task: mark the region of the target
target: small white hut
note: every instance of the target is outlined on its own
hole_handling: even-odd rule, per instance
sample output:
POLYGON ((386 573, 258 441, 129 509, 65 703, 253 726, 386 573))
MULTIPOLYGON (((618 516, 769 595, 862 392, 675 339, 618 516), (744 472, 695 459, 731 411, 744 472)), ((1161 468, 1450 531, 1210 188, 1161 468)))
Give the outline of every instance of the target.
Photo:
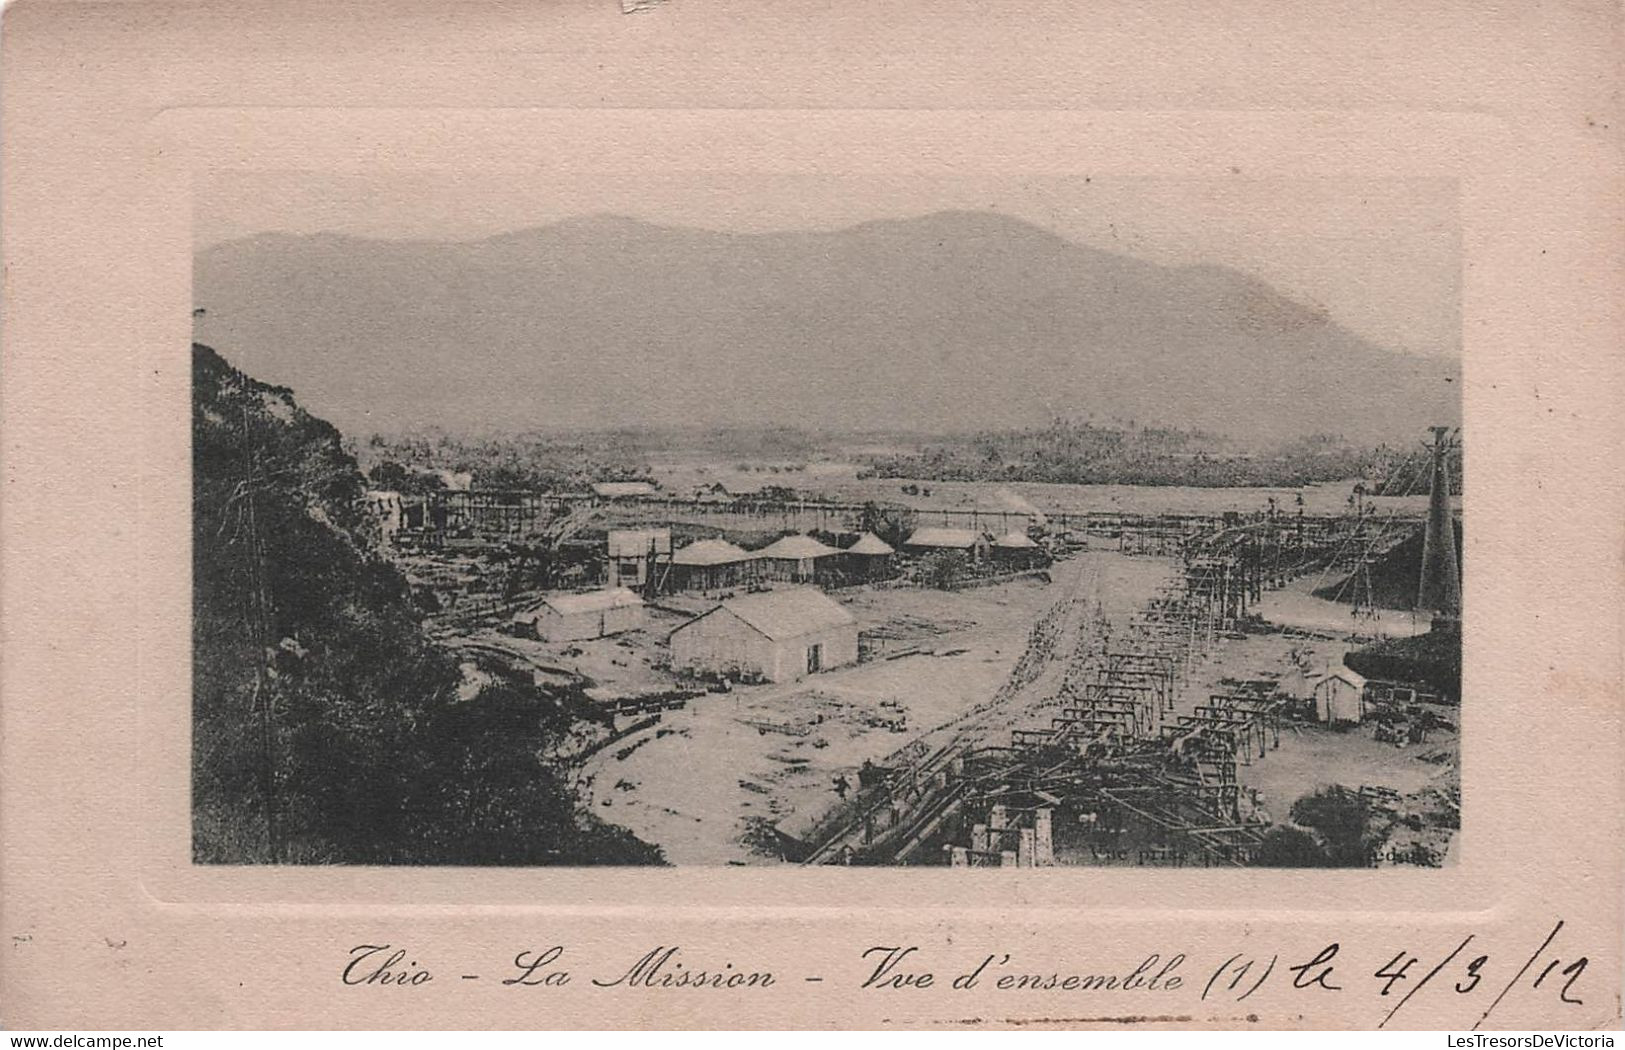
POLYGON ((1326 673, 1315 682, 1313 692, 1317 720, 1327 723, 1359 723, 1366 715, 1365 693, 1367 682, 1365 677, 1346 667, 1337 667, 1326 673))
POLYGON ((641 628, 646 623, 646 612, 643 600, 631 591, 623 588, 614 588, 595 592, 550 595, 534 606, 515 614, 512 621, 536 637, 548 641, 590 640, 641 628))

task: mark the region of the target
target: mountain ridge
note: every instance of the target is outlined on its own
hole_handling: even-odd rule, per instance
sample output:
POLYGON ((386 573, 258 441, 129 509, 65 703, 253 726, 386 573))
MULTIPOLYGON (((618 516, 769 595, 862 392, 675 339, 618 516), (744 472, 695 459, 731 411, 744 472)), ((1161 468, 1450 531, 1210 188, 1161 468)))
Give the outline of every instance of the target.
POLYGON ((866 222, 837 230, 736 233, 661 225, 619 215, 585 216, 470 241, 380 240, 344 234, 261 234, 213 246, 196 257, 195 296, 206 337, 230 344, 253 373, 294 388, 326 417, 353 431, 479 423, 506 428, 775 423, 838 430, 905 428, 931 433, 1038 424, 1053 416, 1108 416, 1211 430, 1247 440, 1273 441, 1329 430, 1360 440, 1406 439, 1426 424, 1459 420, 1459 362, 1382 349, 1358 337, 1319 308, 1294 302, 1257 278, 1212 263, 1170 267, 1069 241, 1051 231, 996 213, 958 211, 866 222))

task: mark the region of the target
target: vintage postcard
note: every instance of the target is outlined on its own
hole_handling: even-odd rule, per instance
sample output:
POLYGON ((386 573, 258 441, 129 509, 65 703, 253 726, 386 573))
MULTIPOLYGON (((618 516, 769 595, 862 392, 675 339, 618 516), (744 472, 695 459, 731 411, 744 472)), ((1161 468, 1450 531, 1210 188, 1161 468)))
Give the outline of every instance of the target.
POLYGON ((1460 841, 1462 575, 1460 241, 1455 185, 1447 180, 1043 178, 917 180, 693 175, 624 182, 275 174, 201 180, 194 199, 192 831, 199 864, 583 864, 1433 868, 1455 863, 1460 841))
POLYGON ((1380 6, 1330 30, 1331 5, 1310 4, 1265 22, 1242 6, 828 6, 775 12, 685 3, 445 10, 434 7, 34 2, 6 9, 5 695, 0 792, 0 1022, 8 1026, 301 1028, 1071 1026, 1600 1029, 1620 1024, 1621 486, 1616 475, 1621 204, 1616 5, 1380 6), (1506 59, 1538 44, 1551 61, 1508 69, 1506 59), (94 1004, 65 975, 98 972, 94 1004))

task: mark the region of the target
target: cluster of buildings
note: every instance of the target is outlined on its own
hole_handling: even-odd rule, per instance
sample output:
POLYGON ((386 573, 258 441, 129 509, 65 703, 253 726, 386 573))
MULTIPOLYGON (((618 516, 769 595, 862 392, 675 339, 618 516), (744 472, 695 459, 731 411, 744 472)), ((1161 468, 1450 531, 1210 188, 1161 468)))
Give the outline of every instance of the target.
POLYGON ((607 588, 596 592, 550 595, 514 616, 515 627, 546 641, 577 641, 603 637, 645 627, 649 618, 643 594, 654 592, 702 592, 731 590, 768 583, 792 585, 729 597, 674 629, 669 636, 671 667, 678 674, 757 681, 786 681, 858 662, 858 626, 852 615, 813 584, 884 578, 891 574, 895 550, 870 532, 846 548, 832 547, 810 536, 790 534, 754 551, 721 539, 703 539, 675 549, 670 528, 611 530, 606 537, 607 588))
POLYGON ((1028 568, 1047 560, 1042 548, 1022 530, 1014 530, 997 538, 973 529, 942 527, 923 527, 913 531, 904 544, 904 550, 915 554, 944 553, 961 553, 975 564, 989 560, 1015 568, 1028 568))
POLYGON ((869 532, 847 548, 836 548, 808 535, 787 535, 760 549, 749 550, 722 539, 703 539, 674 550, 670 528, 611 530, 607 536, 608 582, 611 586, 648 588, 652 578, 656 591, 708 592, 770 582, 812 583, 826 586, 880 579, 891 574, 894 549, 869 532))
MULTIPOLYGON (((606 540, 609 586, 648 589, 652 577, 659 591, 710 592, 770 582, 805 583, 828 586, 883 580, 895 574, 898 550, 871 532, 862 534, 846 548, 832 546, 810 535, 786 535, 759 549, 749 550, 723 539, 703 539, 675 549, 670 528, 610 530, 606 540)), ((971 529, 927 527, 915 530, 900 547, 904 555, 959 554, 972 564, 990 561, 1012 569, 1030 568, 1048 561, 1044 550, 1021 530, 995 538, 971 529)))
POLYGON ((834 547, 811 535, 786 535, 754 551, 720 538, 701 539, 678 548, 668 527, 615 529, 606 534, 606 587, 596 592, 550 595, 512 617, 517 630, 548 641, 582 641, 644 628, 648 621, 646 594, 748 592, 728 595, 669 633, 670 667, 679 674, 756 681, 784 681, 858 662, 858 625, 849 613, 819 588, 885 579, 895 575, 898 555, 960 554, 969 561, 1028 568, 1045 560, 1045 551, 1022 531, 996 538, 969 529, 919 528, 898 549, 868 531, 844 547, 834 547))
MULTIPOLYGON (((672 671, 695 676, 771 682, 796 680, 806 675, 854 664, 858 659, 858 625, 849 612, 815 587, 802 586, 747 594, 724 600, 676 628, 668 635, 672 671)), ((629 588, 612 588, 595 592, 551 595, 512 617, 516 626, 548 642, 584 641, 642 628, 649 622, 646 602, 629 588)))

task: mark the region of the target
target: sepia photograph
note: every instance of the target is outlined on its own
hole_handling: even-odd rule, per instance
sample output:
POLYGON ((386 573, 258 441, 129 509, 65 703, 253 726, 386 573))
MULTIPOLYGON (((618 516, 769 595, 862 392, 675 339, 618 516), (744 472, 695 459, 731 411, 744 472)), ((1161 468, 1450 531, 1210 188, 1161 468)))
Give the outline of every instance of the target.
POLYGON ((0 1026, 17 1045, 168 1047, 217 1029, 261 1045, 324 1029, 406 1050, 463 1030, 493 1044, 570 1030, 881 1033, 890 1042, 1075 1029, 1112 1039, 1299 1043, 1307 1030, 1485 1047, 1501 1032, 1553 1046, 1609 1046, 1621 1015, 1625 520, 1624 337, 1618 2, 1217 4, 623 0, 503 4, 16 0, 0 19, 0 1026))
POLYGON ((1458 855, 1462 622, 1461 239, 1456 182, 1446 179, 919 178, 653 175, 619 182, 375 174, 223 173, 201 181, 194 202, 192 851, 196 864, 1434 868, 1458 855))

